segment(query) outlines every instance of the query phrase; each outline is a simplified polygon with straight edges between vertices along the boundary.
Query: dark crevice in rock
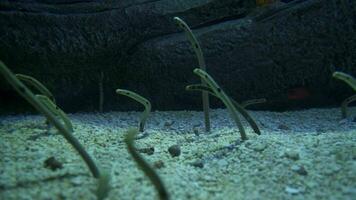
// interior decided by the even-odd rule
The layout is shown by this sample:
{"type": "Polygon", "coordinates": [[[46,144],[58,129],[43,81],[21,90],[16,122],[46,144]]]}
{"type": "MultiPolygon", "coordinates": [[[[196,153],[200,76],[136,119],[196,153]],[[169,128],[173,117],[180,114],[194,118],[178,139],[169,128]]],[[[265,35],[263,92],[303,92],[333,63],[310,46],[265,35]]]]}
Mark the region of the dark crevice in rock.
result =
{"type": "MultiPolygon", "coordinates": [[[[226,23],[233,22],[237,20],[240,20],[246,17],[248,15],[245,13],[237,15],[224,17],[219,19],[215,19],[210,21],[207,21],[203,23],[193,26],[190,27],[193,32],[196,32],[202,29],[215,26],[226,23]]],[[[127,51],[127,55],[131,55],[136,51],[137,47],[141,45],[146,42],[160,38],[167,37],[177,34],[184,33],[184,32],[177,27],[178,32],[159,34],[161,35],[156,35],[152,37],[146,38],[140,41],[138,41],[130,47],[129,47],[127,51]]]]}
{"type": "Polygon", "coordinates": [[[115,10],[122,10],[122,8],[109,7],[103,6],[94,6],[88,7],[84,10],[82,5],[77,5],[78,8],[74,7],[74,5],[70,8],[66,8],[58,9],[58,7],[55,8],[50,6],[57,6],[55,5],[51,5],[45,6],[41,5],[36,7],[27,7],[12,5],[7,5],[1,4],[0,7],[0,13],[6,14],[7,13],[29,14],[33,14],[52,15],[73,15],[92,14],[101,13],[114,11],[115,10]]]}
{"type": "Polygon", "coordinates": [[[266,8],[256,8],[255,11],[251,12],[248,16],[249,18],[255,22],[258,22],[269,21],[280,13],[284,11],[291,10],[298,10],[298,6],[305,8],[300,10],[304,11],[302,12],[307,12],[306,6],[309,9],[311,9],[311,5],[316,5],[321,5],[321,2],[314,1],[298,0],[299,1],[295,1],[288,3],[273,4],[273,5],[265,7],[266,8]]]}
{"type": "MultiPolygon", "coordinates": [[[[252,17],[250,13],[245,12],[237,15],[227,16],[221,18],[203,22],[199,24],[191,26],[192,31],[199,31],[199,29],[201,29],[229,22],[231,22],[245,18],[247,18],[252,19],[256,21],[260,21],[265,19],[270,18],[281,12],[290,8],[294,8],[295,5],[303,2],[307,0],[301,0],[290,3],[283,3],[283,5],[276,6],[269,9],[265,9],[264,11],[257,15],[253,16],[252,17]]],[[[127,55],[131,55],[136,51],[137,47],[146,42],[160,38],[170,36],[179,33],[183,32],[181,31],[177,32],[171,33],[166,34],[166,33],[154,36],[149,38],[145,38],[144,40],[139,41],[134,44],[129,48],[128,47],[127,55]]],[[[321,3],[319,2],[318,6],[321,3]]]]}
{"type": "Polygon", "coordinates": [[[231,16],[227,16],[222,18],[217,19],[202,23],[203,24],[199,24],[191,27],[193,29],[206,28],[204,27],[213,26],[221,23],[225,23],[229,21],[233,21],[241,19],[247,16],[247,13],[244,13],[240,14],[231,16]]]}
{"type": "Polygon", "coordinates": [[[108,3],[100,1],[94,1],[76,0],[72,1],[60,0],[55,1],[47,0],[44,1],[28,2],[29,1],[24,2],[20,1],[14,2],[0,2],[0,12],[12,12],[36,14],[50,14],[65,15],[69,15],[78,14],[76,15],[85,14],[92,14],[105,12],[109,12],[117,10],[124,10],[129,8],[160,1],[162,0],[150,0],[139,3],[134,4],[125,2],[108,3]]]}
{"type": "Polygon", "coordinates": [[[148,0],[146,1],[145,1],[141,3],[137,3],[133,5],[129,5],[124,7],[124,9],[130,8],[133,7],[142,6],[143,5],[152,3],[162,1],[160,0],[148,0]]]}
{"type": "Polygon", "coordinates": [[[64,5],[68,4],[67,5],[79,3],[88,3],[99,2],[101,1],[87,0],[40,0],[36,2],[43,4],[58,5],[64,5]]]}

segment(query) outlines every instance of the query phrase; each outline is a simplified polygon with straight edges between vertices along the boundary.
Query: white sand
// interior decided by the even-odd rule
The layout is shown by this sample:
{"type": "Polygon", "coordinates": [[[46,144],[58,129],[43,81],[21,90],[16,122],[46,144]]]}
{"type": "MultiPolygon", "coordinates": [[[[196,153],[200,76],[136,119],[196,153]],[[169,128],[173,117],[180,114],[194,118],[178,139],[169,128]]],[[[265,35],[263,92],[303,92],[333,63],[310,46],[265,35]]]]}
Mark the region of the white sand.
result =
{"type": "MultiPolygon", "coordinates": [[[[172,199],[328,199],[356,199],[356,120],[351,118],[344,120],[340,120],[340,110],[336,109],[312,109],[303,111],[278,113],[274,112],[250,112],[261,128],[262,135],[256,136],[246,122],[243,122],[250,140],[240,143],[238,130],[226,111],[221,109],[212,111],[212,133],[204,133],[202,113],[186,111],[176,112],[152,112],[146,126],[147,137],[135,141],[138,149],[154,147],[154,155],[141,154],[151,164],[161,160],[165,166],[156,170],[164,182],[172,199]],[[167,149],[174,144],[180,145],[182,152],[180,156],[172,158],[167,149]],[[201,162],[205,166],[201,168],[191,165],[195,162],[201,162]]],[[[24,116],[0,116],[0,199],[95,199],[96,180],[92,177],[86,165],[74,150],[54,128],[48,128],[44,123],[44,118],[36,115],[24,116]],[[63,164],[63,168],[55,171],[44,167],[44,161],[52,155],[63,164]]],[[[123,138],[126,129],[137,125],[140,112],[112,112],[101,114],[69,114],[74,126],[74,134],[92,156],[100,168],[110,173],[112,189],[107,199],[157,199],[157,195],[151,183],[138,168],[127,151],[123,138]]],[[[349,111],[356,115],[356,107],[349,111]]]]}

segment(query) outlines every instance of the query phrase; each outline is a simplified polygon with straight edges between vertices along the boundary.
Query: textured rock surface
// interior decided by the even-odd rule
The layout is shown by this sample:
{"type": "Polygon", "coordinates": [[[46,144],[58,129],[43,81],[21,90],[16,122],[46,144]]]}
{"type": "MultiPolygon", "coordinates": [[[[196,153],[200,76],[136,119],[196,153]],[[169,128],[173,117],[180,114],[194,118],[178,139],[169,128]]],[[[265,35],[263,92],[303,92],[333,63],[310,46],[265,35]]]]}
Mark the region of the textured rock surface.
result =
{"type": "MultiPolygon", "coordinates": [[[[178,16],[185,20],[193,29],[202,45],[206,58],[208,70],[211,74],[231,96],[239,101],[252,98],[266,97],[271,101],[267,106],[282,106],[287,104],[286,92],[293,87],[306,86],[313,95],[312,100],[303,103],[321,103],[335,95],[345,97],[347,92],[352,92],[341,83],[331,85],[329,66],[332,64],[349,73],[355,73],[356,60],[355,3],[343,7],[339,0],[331,1],[314,0],[302,1],[295,1],[287,5],[283,4],[252,10],[254,1],[234,0],[194,0],[174,1],[170,0],[100,1],[70,1],[66,0],[48,1],[0,1],[0,57],[14,72],[29,74],[39,79],[54,93],[64,110],[94,110],[98,109],[100,73],[104,75],[103,81],[105,98],[104,108],[108,110],[115,109],[131,109],[141,107],[126,99],[116,97],[114,90],[119,87],[133,90],[152,100],[153,109],[200,109],[200,95],[184,92],[184,85],[199,81],[191,71],[197,66],[197,62],[185,37],[172,21],[173,16],[178,16]],[[339,94],[334,92],[341,89],[339,94]]],[[[2,95],[1,105],[15,97],[8,86],[0,82],[2,95]]]]}

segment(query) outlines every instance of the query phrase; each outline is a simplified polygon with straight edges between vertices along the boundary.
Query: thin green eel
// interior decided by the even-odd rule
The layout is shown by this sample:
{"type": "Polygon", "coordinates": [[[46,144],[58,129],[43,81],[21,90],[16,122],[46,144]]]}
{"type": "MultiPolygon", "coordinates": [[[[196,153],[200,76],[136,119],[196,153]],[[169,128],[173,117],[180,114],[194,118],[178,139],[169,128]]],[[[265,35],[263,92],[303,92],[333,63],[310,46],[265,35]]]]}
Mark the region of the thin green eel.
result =
{"type": "Polygon", "coordinates": [[[142,170],[152,183],[155,187],[161,200],[167,200],[169,199],[169,195],[163,183],[163,182],[155,171],[144,159],[137,151],[134,144],[134,138],[135,140],[137,133],[138,135],[138,130],[134,128],[132,128],[128,130],[125,138],[125,142],[127,146],[128,151],[131,155],[137,164],[140,169],[142,170]]]}
{"type": "Polygon", "coordinates": [[[342,72],[334,72],[333,75],[333,77],[343,81],[347,83],[350,86],[356,91],[356,79],[350,75],[342,72]]]}
{"type": "Polygon", "coordinates": [[[25,99],[38,111],[44,115],[47,119],[50,122],[58,129],[60,134],[70,143],[79,154],[86,163],[94,177],[99,179],[100,175],[100,172],[90,155],[86,152],[84,148],[79,142],[72,134],[57,118],[40,100],[38,100],[34,94],[14,75],[2,61],[0,61],[0,72],[5,78],[10,85],[25,99]]]}
{"type": "MultiPolygon", "coordinates": [[[[192,46],[197,57],[200,69],[206,71],[206,65],[202,50],[200,45],[198,41],[189,26],[183,20],[178,17],[174,17],[174,20],[180,28],[181,28],[185,31],[186,35],[192,46]]],[[[210,121],[209,108],[210,110],[209,96],[207,92],[203,91],[202,94],[203,111],[204,113],[205,126],[206,132],[209,132],[211,128],[210,121]]],[[[206,85],[204,81],[202,79],[201,82],[204,85],[206,85]]]]}
{"type": "Polygon", "coordinates": [[[16,74],[16,76],[19,80],[23,81],[29,85],[30,85],[36,89],[43,95],[47,96],[54,103],[56,102],[53,94],[40,82],[36,79],[30,76],[22,74],[16,74]]]}
{"type": "Polygon", "coordinates": [[[214,94],[220,98],[225,105],[229,111],[239,130],[240,134],[242,140],[246,140],[248,139],[244,129],[240,120],[238,116],[238,112],[236,108],[229,97],[227,95],[218,85],[213,79],[210,75],[203,70],[198,68],[195,68],[193,72],[206,82],[206,83],[211,89],[214,93],[214,94]]]}
{"type": "Polygon", "coordinates": [[[142,132],[144,131],[144,127],[147,120],[149,114],[151,110],[151,104],[147,99],[136,93],[128,90],[122,89],[117,89],[116,92],[118,94],[126,96],[131,98],[142,104],[145,108],[140,120],[139,125],[139,131],[142,132]]]}
{"type": "Polygon", "coordinates": [[[356,101],[356,94],[354,95],[353,95],[345,99],[341,104],[341,113],[343,120],[345,117],[346,119],[348,115],[347,108],[349,104],[356,101]]]}
{"type": "MultiPolygon", "coordinates": [[[[265,102],[265,99],[256,99],[247,101],[247,103],[243,102],[244,103],[240,105],[239,103],[234,100],[230,98],[235,107],[246,120],[250,125],[256,134],[260,135],[261,133],[260,129],[259,129],[257,124],[255,121],[244,108],[245,108],[245,106],[257,103],[261,103],[265,102]]],[[[203,90],[209,92],[209,94],[210,94],[218,98],[221,98],[217,95],[216,95],[212,89],[208,87],[201,84],[192,84],[194,85],[190,85],[186,86],[186,90],[192,91],[193,90],[201,91],[203,90]]]]}
{"type": "Polygon", "coordinates": [[[50,98],[45,95],[36,95],[36,96],[47,108],[49,110],[55,115],[59,116],[63,121],[67,129],[71,132],[73,132],[73,126],[70,120],[64,111],[62,110],[56,105],[52,102],[50,98]]]}

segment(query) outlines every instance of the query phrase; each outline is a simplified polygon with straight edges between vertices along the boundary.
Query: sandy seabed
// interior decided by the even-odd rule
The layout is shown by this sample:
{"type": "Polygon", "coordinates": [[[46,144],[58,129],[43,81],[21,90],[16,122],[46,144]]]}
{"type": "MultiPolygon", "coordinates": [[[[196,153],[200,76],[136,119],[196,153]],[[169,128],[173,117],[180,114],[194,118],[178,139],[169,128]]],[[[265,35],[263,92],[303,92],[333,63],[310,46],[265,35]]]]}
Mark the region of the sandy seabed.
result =
{"type": "MultiPolygon", "coordinates": [[[[203,112],[184,111],[160,112],[152,112],[146,124],[146,130],[136,142],[137,150],[150,150],[141,154],[149,163],[153,165],[165,184],[171,199],[190,199],[194,200],[223,199],[334,199],[346,200],[356,199],[356,117],[341,120],[339,108],[330,109],[313,109],[289,112],[249,111],[261,129],[262,135],[256,135],[248,124],[243,121],[249,140],[241,142],[239,132],[226,109],[211,110],[212,131],[208,133],[204,132],[203,112]],[[173,145],[179,145],[181,154],[173,158],[167,149],[173,145]]],[[[37,115],[0,116],[0,199],[8,200],[13,199],[96,199],[95,192],[97,183],[81,158],[57,131],[54,127],[47,126],[44,117],[37,115]],[[45,161],[52,156],[62,164],[62,168],[54,170],[44,166],[45,161]]],[[[124,140],[126,130],[130,127],[137,126],[140,112],[110,112],[106,113],[86,113],[68,114],[74,126],[74,135],[80,141],[102,170],[111,174],[111,190],[107,199],[158,199],[155,189],[151,183],[139,169],[128,152],[124,140]]],[[[356,107],[350,109],[350,114],[356,115],[356,107]]]]}

